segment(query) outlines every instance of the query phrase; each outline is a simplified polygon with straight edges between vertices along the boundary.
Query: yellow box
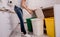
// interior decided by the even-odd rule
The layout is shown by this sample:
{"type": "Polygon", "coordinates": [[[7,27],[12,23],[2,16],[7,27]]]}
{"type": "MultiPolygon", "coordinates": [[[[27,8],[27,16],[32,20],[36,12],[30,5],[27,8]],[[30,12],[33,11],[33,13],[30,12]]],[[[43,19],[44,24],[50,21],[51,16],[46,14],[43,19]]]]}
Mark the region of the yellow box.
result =
{"type": "Polygon", "coordinates": [[[54,18],[52,17],[50,18],[45,18],[45,22],[47,33],[47,35],[51,37],[55,37],[55,29],[54,22],[54,18]]]}

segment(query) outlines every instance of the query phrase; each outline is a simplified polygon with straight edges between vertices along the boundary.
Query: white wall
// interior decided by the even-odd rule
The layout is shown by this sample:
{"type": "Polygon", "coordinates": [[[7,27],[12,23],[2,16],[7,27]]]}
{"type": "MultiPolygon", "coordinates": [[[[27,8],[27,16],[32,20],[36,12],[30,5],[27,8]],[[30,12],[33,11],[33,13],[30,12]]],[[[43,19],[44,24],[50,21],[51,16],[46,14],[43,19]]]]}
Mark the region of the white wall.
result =
{"type": "Polygon", "coordinates": [[[41,4],[42,3],[41,5],[45,8],[53,6],[55,2],[55,0],[42,0],[41,4]]]}
{"type": "Polygon", "coordinates": [[[56,5],[57,4],[60,4],[60,0],[55,0],[56,5]]]}
{"type": "Polygon", "coordinates": [[[0,37],[9,37],[9,33],[10,34],[12,28],[11,27],[10,18],[9,20],[10,16],[9,13],[5,13],[7,12],[3,13],[1,10],[0,13],[0,35],[1,33],[0,37]]]}
{"type": "Polygon", "coordinates": [[[60,37],[60,0],[55,0],[54,10],[55,22],[55,29],[56,37],[60,37]]]}
{"type": "Polygon", "coordinates": [[[60,37],[60,4],[56,4],[55,6],[54,4],[54,10],[55,22],[55,29],[56,37],[60,37]]]}

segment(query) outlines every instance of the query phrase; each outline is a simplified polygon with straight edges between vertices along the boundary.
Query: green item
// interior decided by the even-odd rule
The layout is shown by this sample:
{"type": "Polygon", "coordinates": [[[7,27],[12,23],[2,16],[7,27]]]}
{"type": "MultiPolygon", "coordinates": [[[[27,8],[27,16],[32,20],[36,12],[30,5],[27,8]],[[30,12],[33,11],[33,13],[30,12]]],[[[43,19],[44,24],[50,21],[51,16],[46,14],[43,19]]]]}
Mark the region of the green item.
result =
{"type": "Polygon", "coordinates": [[[27,23],[28,29],[29,32],[33,32],[32,23],[31,24],[31,19],[34,19],[32,18],[28,18],[26,19],[27,23]]]}

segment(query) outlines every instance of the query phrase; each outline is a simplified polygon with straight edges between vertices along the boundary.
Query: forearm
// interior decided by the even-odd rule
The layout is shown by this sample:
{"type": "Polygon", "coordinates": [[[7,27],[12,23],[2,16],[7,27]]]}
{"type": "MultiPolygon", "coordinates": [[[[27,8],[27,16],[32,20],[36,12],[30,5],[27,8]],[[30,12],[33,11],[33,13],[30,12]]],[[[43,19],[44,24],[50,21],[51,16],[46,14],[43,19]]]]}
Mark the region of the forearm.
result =
{"type": "Polygon", "coordinates": [[[21,4],[22,8],[23,8],[29,12],[31,14],[32,14],[32,10],[28,8],[28,6],[26,4],[26,0],[22,0],[21,4]]]}
{"type": "Polygon", "coordinates": [[[22,5],[22,9],[23,8],[29,12],[31,15],[31,9],[28,8],[27,5],[22,5]]]}

